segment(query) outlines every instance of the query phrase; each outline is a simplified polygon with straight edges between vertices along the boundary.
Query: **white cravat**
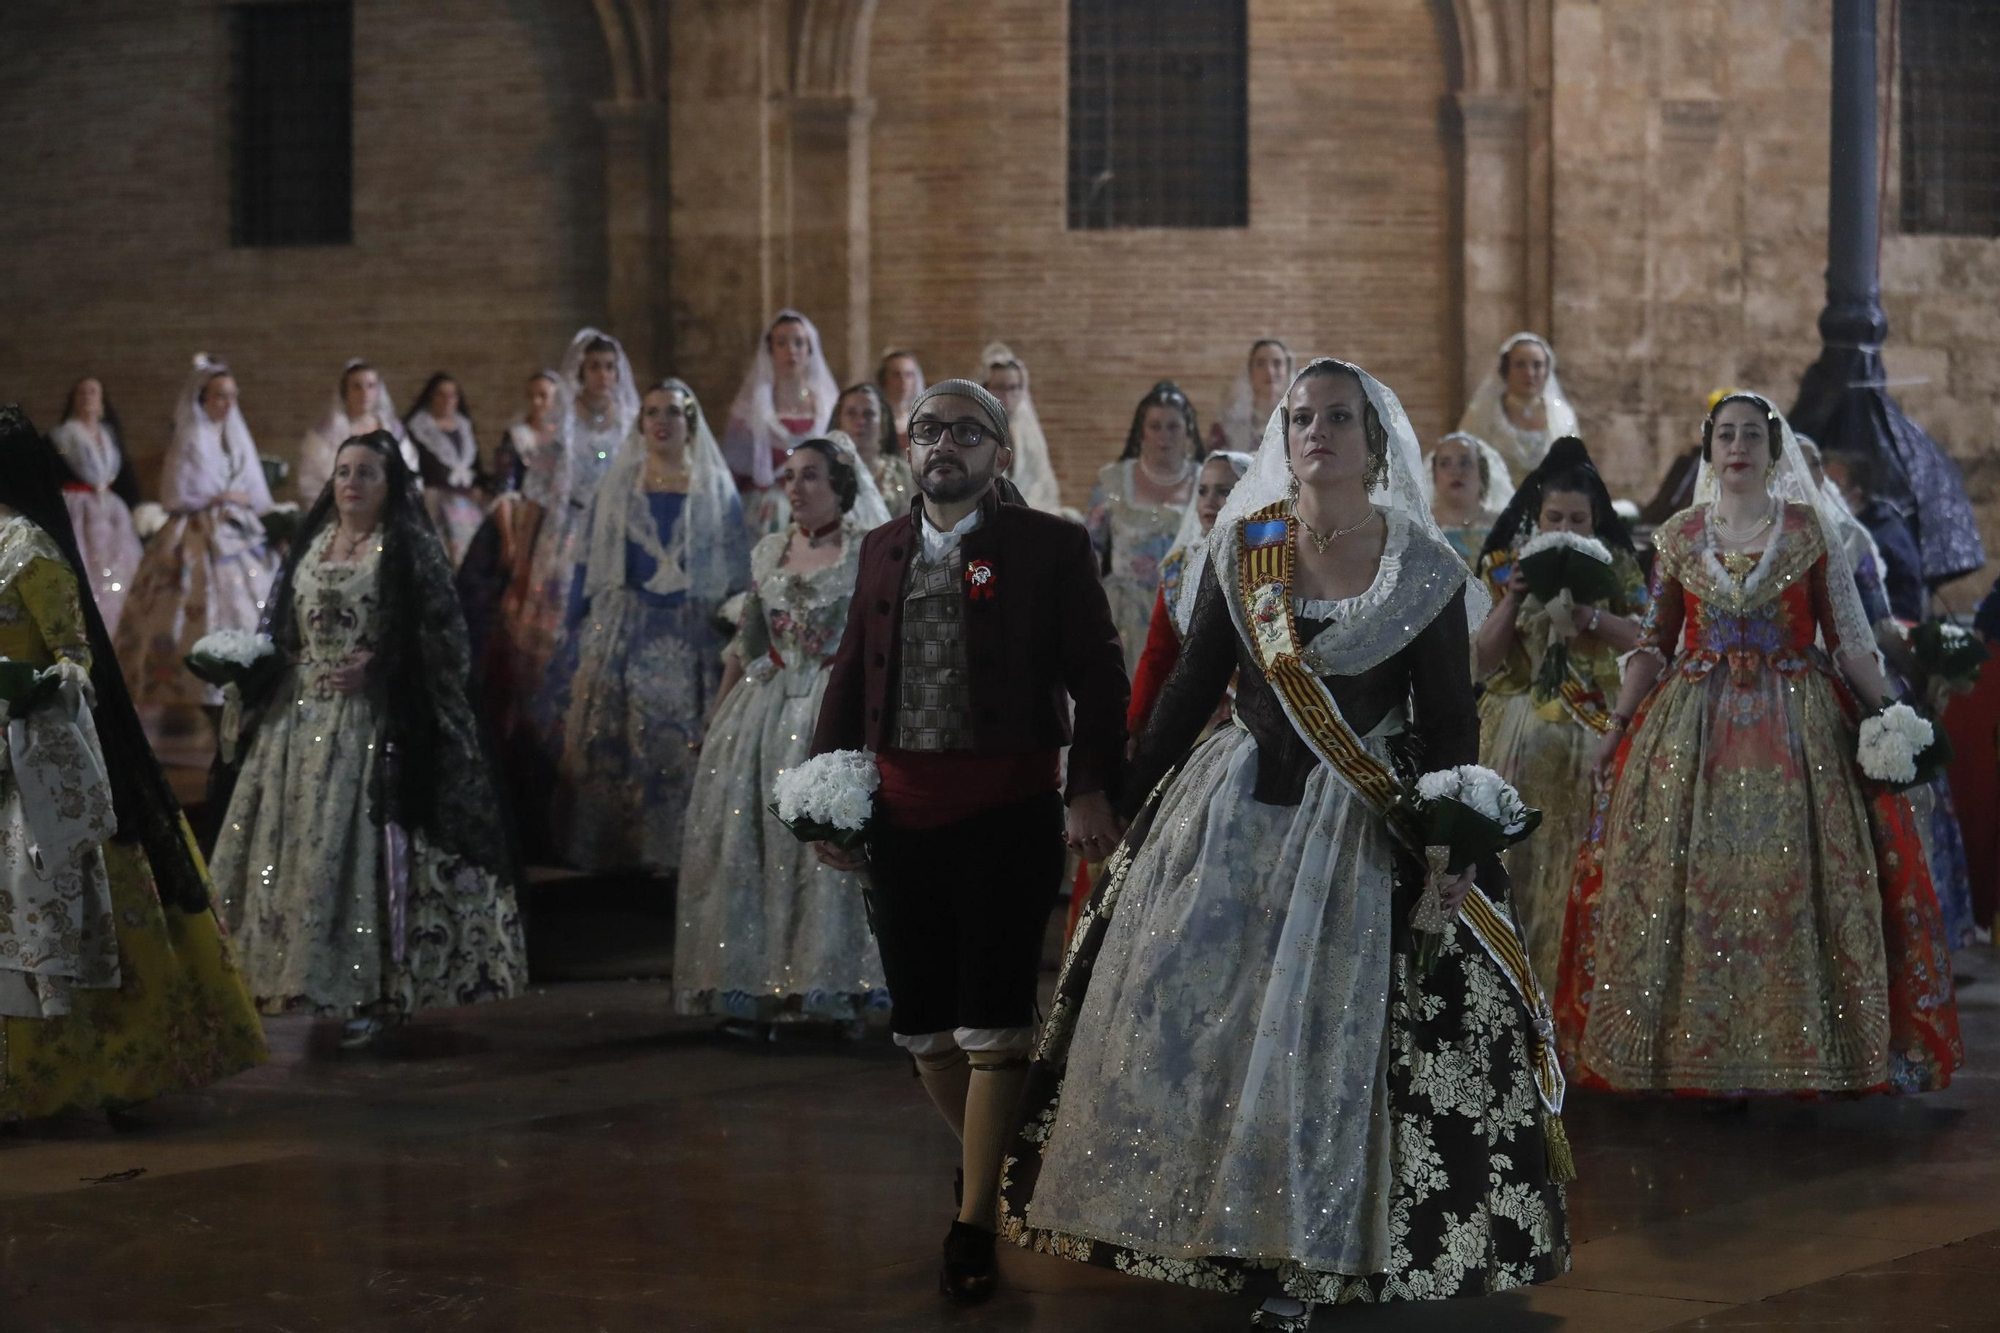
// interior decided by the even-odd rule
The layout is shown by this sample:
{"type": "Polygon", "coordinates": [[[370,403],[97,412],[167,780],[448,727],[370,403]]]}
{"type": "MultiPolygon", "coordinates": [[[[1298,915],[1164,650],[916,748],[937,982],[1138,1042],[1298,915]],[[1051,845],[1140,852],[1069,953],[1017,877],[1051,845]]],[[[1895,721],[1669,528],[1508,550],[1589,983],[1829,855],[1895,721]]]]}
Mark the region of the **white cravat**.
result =
{"type": "Polygon", "coordinates": [[[920,519],[920,527],[924,564],[936,565],[957,549],[963,536],[977,529],[983,521],[983,508],[975,508],[949,530],[940,530],[931,522],[927,510],[920,519]]]}

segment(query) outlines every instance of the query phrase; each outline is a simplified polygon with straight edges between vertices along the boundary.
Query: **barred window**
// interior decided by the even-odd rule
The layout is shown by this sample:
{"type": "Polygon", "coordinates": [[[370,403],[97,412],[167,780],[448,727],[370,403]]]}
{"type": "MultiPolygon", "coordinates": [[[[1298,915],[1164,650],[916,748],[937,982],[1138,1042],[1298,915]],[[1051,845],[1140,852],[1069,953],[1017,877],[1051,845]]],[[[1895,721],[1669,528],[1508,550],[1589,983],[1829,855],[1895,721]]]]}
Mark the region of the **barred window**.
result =
{"type": "Polygon", "coordinates": [[[1990,0],[1902,0],[1899,19],[1901,229],[1906,233],[2000,236],[2000,15],[1990,0]]]}
{"type": "Polygon", "coordinates": [[[1247,0],[1070,0],[1070,76],[1068,142],[1068,226],[1073,229],[1153,227],[1245,227],[1248,217],[1247,0]]]}
{"type": "Polygon", "coordinates": [[[230,9],[232,138],[231,243],[241,247],[339,245],[352,243],[352,13],[350,0],[241,4],[230,9]]]}

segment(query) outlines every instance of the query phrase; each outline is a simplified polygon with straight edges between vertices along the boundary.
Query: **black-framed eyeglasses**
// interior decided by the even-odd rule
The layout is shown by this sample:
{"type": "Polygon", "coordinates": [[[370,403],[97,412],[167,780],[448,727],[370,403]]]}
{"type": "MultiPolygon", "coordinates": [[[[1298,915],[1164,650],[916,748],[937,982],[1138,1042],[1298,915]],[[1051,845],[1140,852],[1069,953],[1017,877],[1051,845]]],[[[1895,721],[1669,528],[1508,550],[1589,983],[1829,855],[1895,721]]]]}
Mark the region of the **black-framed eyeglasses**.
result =
{"type": "Polygon", "coordinates": [[[948,423],[934,418],[921,418],[910,421],[909,435],[912,442],[927,448],[938,444],[948,429],[958,447],[968,449],[976,448],[991,440],[998,440],[999,436],[986,423],[970,418],[961,418],[948,423]]]}

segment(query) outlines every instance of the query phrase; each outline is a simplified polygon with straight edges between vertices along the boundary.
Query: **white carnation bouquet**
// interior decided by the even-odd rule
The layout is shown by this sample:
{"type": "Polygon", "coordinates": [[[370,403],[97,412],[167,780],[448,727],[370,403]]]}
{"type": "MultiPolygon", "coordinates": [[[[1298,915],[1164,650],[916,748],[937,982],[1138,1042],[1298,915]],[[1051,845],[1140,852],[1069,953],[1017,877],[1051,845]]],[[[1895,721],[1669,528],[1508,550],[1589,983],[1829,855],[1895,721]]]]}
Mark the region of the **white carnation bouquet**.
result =
{"type": "Polygon", "coordinates": [[[169,520],[168,511],[155,501],[144,501],[131,510],[135,530],[142,544],[163,528],[169,520]]]}
{"type": "Polygon", "coordinates": [[[277,663],[275,645],[269,635],[236,629],[225,629],[212,632],[198,640],[185,660],[188,670],[206,683],[220,687],[235,684],[240,687],[252,676],[267,670],[277,663]]]}
{"type": "Polygon", "coordinates": [[[1523,841],[1541,824],[1542,812],[1525,805],[1516,789],[1493,770],[1473,764],[1425,773],[1418,779],[1413,797],[1404,797],[1402,811],[1417,844],[1424,848],[1427,881],[1410,920],[1419,937],[1415,961],[1421,973],[1428,973],[1435,965],[1452,921],[1443,911],[1442,892],[1471,864],[1523,841]]]}
{"type": "Polygon", "coordinates": [[[802,842],[830,842],[847,851],[863,844],[872,826],[875,793],[881,781],[874,755],[868,751],[842,750],[821,754],[780,773],[774,784],[770,811],[802,842]]]}
{"type": "Polygon", "coordinates": [[[1949,762],[1949,750],[1938,729],[1925,716],[1907,704],[1897,702],[1864,719],[1860,725],[1857,759],[1865,776],[1900,791],[1927,783],[1949,762]]]}

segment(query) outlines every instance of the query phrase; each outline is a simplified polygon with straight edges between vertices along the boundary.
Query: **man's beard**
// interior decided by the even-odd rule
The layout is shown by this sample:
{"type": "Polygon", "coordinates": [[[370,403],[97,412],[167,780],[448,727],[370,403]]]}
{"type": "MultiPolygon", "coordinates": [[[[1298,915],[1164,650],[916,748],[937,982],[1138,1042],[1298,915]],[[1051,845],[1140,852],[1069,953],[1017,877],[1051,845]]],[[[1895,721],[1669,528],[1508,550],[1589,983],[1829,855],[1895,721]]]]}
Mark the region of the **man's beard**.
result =
{"type": "Polygon", "coordinates": [[[991,485],[996,474],[997,450],[994,459],[983,471],[974,471],[966,466],[962,458],[955,460],[960,470],[942,475],[934,475],[928,466],[919,480],[919,487],[926,498],[944,504],[956,503],[981,493],[991,485]]]}

